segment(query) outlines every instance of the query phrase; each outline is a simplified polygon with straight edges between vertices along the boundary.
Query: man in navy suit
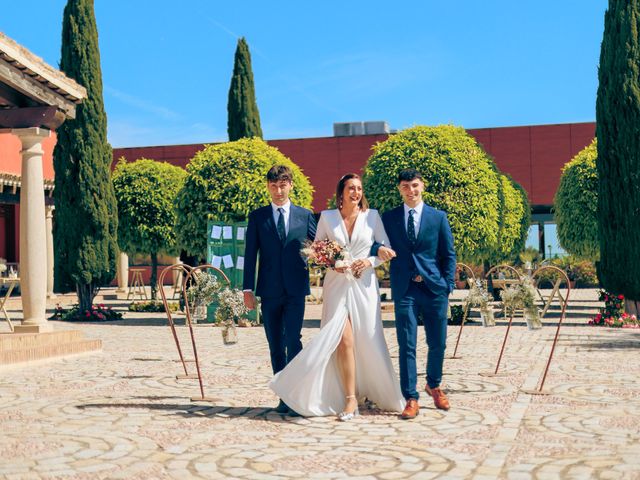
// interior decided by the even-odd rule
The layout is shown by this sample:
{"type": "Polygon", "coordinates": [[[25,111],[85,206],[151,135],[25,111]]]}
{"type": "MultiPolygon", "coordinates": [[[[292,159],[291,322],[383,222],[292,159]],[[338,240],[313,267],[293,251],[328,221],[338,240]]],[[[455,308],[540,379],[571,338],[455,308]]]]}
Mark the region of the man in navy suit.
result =
{"type": "MultiPolygon", "coordinates": [[[[308,239],[313,240],[316,232],[316,222],[312,212],[304,208],[293,205],[289,199],[289,194],[293,187],[293,176],[288,166],[273,166],[267,174],[267,186],[272,200],[271,204],[252,211],[249,215],[245,244],[245,262],[243,278],[244,303],[251,310],[256,309],[256,299],[253,292],[261,298],[261,308],[262,318],[269,347],[272,367],[274,374],[283,369],[302,349],[301,336],[305,305],[305,296],[310,294],[309,275],[306,263],[300,253],[303,243],[308,239]],[[259,254],[259,262],[256,288],[256,264],[259,254]]],[[[290,410],[281,400],[276,409],[279,413],[286,413],[290,410]]]]}
{"type": "MultiPolygon", "coordinates": [[[[449,410],[449,401],[440,388],[446,339],[448,295],[453,291],[456,259],[450,227],[445,213],[424,204],[421,196],[425,186],[421,175],[416,169],[407,169],[400,172],[398,179],[398,188],[404,201],[403,205],[383,214],[383,222],[395,255],[390,264],[390,275],[392,294],[395,305],[397,339],[399,344],[399,358],[401,390],[407,402],[401,418],[406,419],[416,418],[419,410],[418,402],[416,358],[417,319],[419,312],[423,318],[428,348],[426,375],[426,392],[432,397],[437,408],[449,410]]],[[[385,253],[379,253],[382,259],[385,253]]]]}

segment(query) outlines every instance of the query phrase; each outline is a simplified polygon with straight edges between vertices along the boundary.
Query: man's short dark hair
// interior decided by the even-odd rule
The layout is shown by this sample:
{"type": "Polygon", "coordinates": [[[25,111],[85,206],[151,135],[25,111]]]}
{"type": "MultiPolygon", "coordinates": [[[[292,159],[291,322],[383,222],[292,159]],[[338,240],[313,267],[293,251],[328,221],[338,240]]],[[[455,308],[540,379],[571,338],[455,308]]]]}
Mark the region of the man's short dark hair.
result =
{"type": "Polygon", "coordinates": [[[423,181],[422,175],[421,174],[418,170],[411,168],[407,169],[405,169],[401,171],[398,175],[398,183],[401,183],[403,181],[411,181],[417,179],[423,181]]]}
{"type": "Polygon", "coordinates": [[[274,165],[267,173],[266,178],[268,182],[288,181],[292,183],[293,175],[291,170],[288,166],[282,165],[274,165]]]}

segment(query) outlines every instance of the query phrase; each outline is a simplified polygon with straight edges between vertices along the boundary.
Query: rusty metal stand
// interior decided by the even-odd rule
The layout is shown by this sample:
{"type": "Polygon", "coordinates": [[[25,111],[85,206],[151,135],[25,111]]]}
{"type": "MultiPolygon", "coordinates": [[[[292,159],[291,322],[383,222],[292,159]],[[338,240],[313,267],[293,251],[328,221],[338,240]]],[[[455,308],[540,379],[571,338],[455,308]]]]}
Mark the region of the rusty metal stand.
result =
{"type": "Polygon", "coordinates": [[[191,267],[190,266],[180,263],[179,264],[175,264],[165,268],[160,274],[158,281],[158,288],[160,292],[167,317],[169,326],[177,348],[179,356],[179,360],[182,364],[184,371],[185,378],[188,378],[189,375],[186,364],[187,360],[184,358],[170,309],[167,301],[166,294],[163,287],[164,283],[164,279],[167,273],[179,270],[188,274],[191,267]]]}
{"type": "Polygon", "coordinates": [[[557,343],[562,322],[564,320],[566,313],[566,307],[569,300],[571,289],[569,279],[564,271],[557,267],[548,265],[550,266],[542,266],[533,273],[532,277],[534,278],[541,271],[547,269],[553,270],[557,273],[563,276],[566,282],[567,293],[564,302],[562,302],[562,309],[560,318],[558,322],[554,338],[549,356],[539,387],[536,389],[521,389],[520,392],[533,395],[548,395],[550,392],[543,390],[544,385],[550,366],[557,343]]]}
{"type": "Polygon", "coordinates": [[[451,356],[446,357],[446,359],[460,359],[463,357],[455,355],[458,351],[458,347],[462,333],[463,328],[469,312],[471,307],[467,304],[465,304],[463,313],[463,317],[461,323],[453,353],[451,356]]]}
{"type": "Polygon", "coordinates": [[[185,311],[187,320],[187,324],[189,329],[198,379],[200,392],[200,396],[194,396],[189,399],[194,402],[201,401],[214,403],[220,400],[218,399],[206,396],[204,390],[203,381],[197,349],[192,321],[191,320],[191,312],[189,302],[187,295],[187,286],[193,278],[195,282],[194,273],[206,270],[214,270],[227,284],[231,284],[228,278],[220,269],[208,264],[205,264],[191,269],[184,280],[182,287],[182,292],[185,304],[185,311]]]}
{"type": "Polygon", "coordinates": [[[479,375],[487,377],[492,377],[502,375],[498,373],[498,372],[505,348],[512,323],[513,319],[513,312],[512,312],[508,323],[504,338],[499,356],[496,365],[494,372],[480,372],[479,375]]]}

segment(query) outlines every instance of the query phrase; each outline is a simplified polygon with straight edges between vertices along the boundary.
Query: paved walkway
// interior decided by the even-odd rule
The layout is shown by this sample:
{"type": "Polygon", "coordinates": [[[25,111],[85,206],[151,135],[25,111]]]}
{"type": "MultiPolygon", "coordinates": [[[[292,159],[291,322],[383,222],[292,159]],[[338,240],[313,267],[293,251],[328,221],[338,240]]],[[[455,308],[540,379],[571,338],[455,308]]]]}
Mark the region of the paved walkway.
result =
{"type": "MultiPolygon", "coordinates": [[[[80,328],[87,336],[103,339],[104,353],[0,370],[0,477],[10,479],[52,478],[89,479],[239,478],[254,479],[299,478],[425,479],[434,478],[581,478],[640,478],[640,331],[587,327],[584,312],[595,309],[594,291],[587,291],[566,328],[561,331],[560,342],[546,383],[550,396],[530,396],[520,389],[535,387],[541,375],[555,329],[550,325],[538,331],[529,331],[519,322],[513,327],[501,369],[505,376],[484,377],[477,374],[493,369],[506,327],[500,320],[498,327],[465,326],[459,350],[462,359],[445,361],[445,385],[453,405],[449,412],[439,411],[423,396],[420,416],[415,421],[402,421],[395,415],[369,409],[352,422],[342,423],[333,418],[295,418],[279,415],[269,408],[278,402],[266,385],[271,372],[262,328],[239,329],[239,344],[224,347],[218,327],[199,326],[196,331],[207,393],[215,403],[189,401],[198,391],[197,380],[176,380],[181,369],[169,330],[159,314],[128,314],[123,321],[110,324],[71,324],[55,322],[56,329],[80,328]]],[[[309,306],[303,335],[305,343],[317,332],[320,306],[309,306]]],[[[397,345],[391,321],[384,325],[393,360],[397,361],[397,345]]],[[[449,352],[453,349],[458,327],[449,328],[449,352]]],[[[188,329],[180,326],[179,333],[185,349],[188,345],[188,329]]],[[[425,360],[426,348],[419,348],[419,363],[425,360]]]]}

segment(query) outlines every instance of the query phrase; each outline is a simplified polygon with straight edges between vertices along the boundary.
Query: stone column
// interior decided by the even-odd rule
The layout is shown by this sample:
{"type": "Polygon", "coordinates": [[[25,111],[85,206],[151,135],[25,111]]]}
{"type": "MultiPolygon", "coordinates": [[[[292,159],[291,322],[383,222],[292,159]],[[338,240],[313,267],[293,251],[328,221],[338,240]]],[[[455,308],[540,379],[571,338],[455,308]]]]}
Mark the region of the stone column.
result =
{"type": "MultiPolygon", "coordinates": [[[[174,289],[175,289],[177,285],[181,283],[182,272],[177,269],[173,271],[173,283],[174,289]]],[[[173,259],[173,264],[182,264],[183,262],[181,261],[179,256],[173,259]]]]}
{"type": "Polygon", "coordinates": [[[120,252],[118,259],[117,266],[117,286],[116,293],[122,293],[127,291],[128,285],[128,275],[129,261],[128,256],[125,252],[120,252]]]}
{"type": "Polygon", "coordinates": [[[47,261],[47,298],[52,299],[57,298],[53,291],[54,287],[54,259],[53,238],[53,234],[52,230],[53,226],[53,214],[54,206],[49,205],[45,207],[46,217],[45,216],[46,231],[47,261]]]}
{"type": "Polygon", "coordinates": [[[20,282],[22,298],[23,314],[22,324],[15,327],[15,333],[39,333],[53,330],[46,318],[47,270],[47,241],[43,177],[43,155],[42,140],[50,136],[50,130],[33,126],[33,128],[12,129],[12,133],[22,141],[22,160],[20,206],[20,282]]]}

